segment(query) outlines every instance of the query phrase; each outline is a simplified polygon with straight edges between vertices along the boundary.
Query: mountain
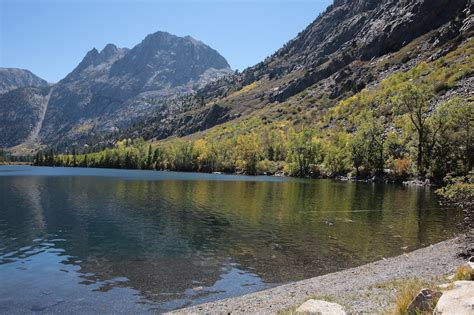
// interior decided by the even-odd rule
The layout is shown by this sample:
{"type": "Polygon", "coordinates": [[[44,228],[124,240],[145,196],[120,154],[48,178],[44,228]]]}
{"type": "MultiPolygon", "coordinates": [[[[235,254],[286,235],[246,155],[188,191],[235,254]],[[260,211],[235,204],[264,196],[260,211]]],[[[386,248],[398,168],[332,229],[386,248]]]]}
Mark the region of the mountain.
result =
{"type": "MultiPolygon", "coordinates": [[[[432,31],[437,30],[431,37],[433,41],[429,49],[433,49],[458,35],[472,26],[472,15],[469,14],[472,4],[470,0],[411,0],[393,1],[361,0],[357,1],[345,0],[337,0],[327,11],[296,38],[279,51],[267,62],[257,68],[260,77],[264,74],[301,72],[305,74],[282,88],[271,96],[271,100],[283,101],[313,84],[328,77],[346,67],[355,61],[367,62],[372,60],[397,51],[419,37],[432,31]]],[[[400,60],[404,63],[409,60],[400,60]]],[[[413,55],[406,58],[411,59],[413,55]]]]}
{"type": "MultiPolygon", "coordinates": [[[[327,112],[341,101],[377,84],[394,73],[407,71],[424,61],[436,60],[455,50],[472,37],[474,21],[472,0],[335,0],[333,4],[302,32],[267,59],[241,73],[231,73],[225,60],[209,47],[188,37],[180,38],[161,32],[150,35],[132,50],[120,49],[110,44],[103,51],[91,50],[75,70],[53,88],[41,130],[38,136],[42,143],[62,150],[72,146],[108,146],[123,138],[163,139],[172,136],[201,135],[217,125],[232,121],[243,122],[258,129],[270,121],[289,121],[294,125],[317,124],[327,112]]],[[[470,90],[472,80],[466,79],[462,88],[470,90]]]]}
{"type": "Polygon", "coordinates": [[[0,68],[0,94],[8,92],[18,88],[27,87],[47,87],[49,83],[27,70],[14,68],[0,68]]]}
{"type": "Polygon", "coordinates": [[[5,136],[0,145],[10,147],[25,143],[29,145],[42,143],[48,145],[66,141],[74,142],[85,134],[89,136],[93,133],[105,133],[127,126],[132,120],[146,115],[153,110],[158,110],[163,102],[168,99],[191,93],[211,82],[231,73],[230,67],[227,62],[218,52],[201,42],[190,37],[179,37],[163,32],[158,32],[147,36],[140,44],[131,49],[120,48],[110,43],[100,52],[95,48],[89,51],[77,67],[61,81],[50,87],[45,96],[43,91],[32,89],[7,93],[0,100],[0,111],[22,112],[28,108],[33,112],[29,115],[4,115],[4,123],[0,128],[0,132],[5,136]],[[21,126],[23,132],[15,135],[10,126],[21,126]],[[41,107],[41,115],[35,115],[37,107],[41,107]],[[36,124],[31,122],[37,117],[36,124]]]}
{"type": "Polygon", "coordinates": [[[160,139],[175,135],[182,136],[209,129],[213,126],[242,117],[262,116],[261,110],[265,111],[267,116],[282,119],[289,118],[288,112],[300,111],[308,123],[314,123],[326,109],[336,105],[339,101],[375,84],[392,73],[412,69],[419,61],[438,59],[454,49],[467,38],[472,37],[474,21],[472,0],[356,0],[336,0],[332,5],[294,39],[264,61],[242,72],[211,83],[191,96],[169,100],[168,111],[158,111],[151,117],[135,122],[135,126],[103,140],[109,143],[124,137],[139,137],[160,139]]]}
{"type": "MultiPolygon", "coordinates": [[[[50,87],[38,88],[29,87],[16,89],[4,94],[0,94],[0,126],[0,147],[6,148],[24,143],[30,145],[37,142],[37,139],[46,110],[46,105],[50,96],[50,87]]],[[[19,153],[29,154],[30,152],[20,151],[19,153]]]]}
{"type": "Polygon", "coordinates": [[[74,154],[67,142],[57,143],[57,151],[39,152],[35,158],[35,165],[102,167],[259,175],[281,175],[301,177],[322,177],[380,181],[403,182],[410,178],[423,178],[406,183],[425,186],[428,182],[441,182],[449,173],[456,176],[469,174],[474,164],[473,108],[474,92],[474,20],[472,1],[417,0],[403,1],[361,1],[337,1],[300,34],[273,55],[255,66],[213,82],[193,93],[166,100],[161,108],[146,117],[134,120],[131,126],[112,133],[77,139],[74,154]]]}

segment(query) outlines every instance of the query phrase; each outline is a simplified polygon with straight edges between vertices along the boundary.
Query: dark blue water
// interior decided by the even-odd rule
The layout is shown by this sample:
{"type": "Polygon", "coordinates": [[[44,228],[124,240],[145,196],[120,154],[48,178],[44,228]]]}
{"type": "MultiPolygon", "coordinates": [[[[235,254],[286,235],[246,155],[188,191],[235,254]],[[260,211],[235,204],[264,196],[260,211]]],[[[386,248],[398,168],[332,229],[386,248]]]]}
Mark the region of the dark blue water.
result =
{"type": "Polygon", "coordinates": [[[2,166],[0,172],[0,313],[128,313],[159,312],[256,291],[286,282],[312,277],[399,254],[449,238],[457,231],[456,224],[461,216],[459,211],[440,206],[436,197],[431,190],[378,184],[344,183],[327,180],[303,180],[267,177],[254,177],[142,171],[2,166]]]}

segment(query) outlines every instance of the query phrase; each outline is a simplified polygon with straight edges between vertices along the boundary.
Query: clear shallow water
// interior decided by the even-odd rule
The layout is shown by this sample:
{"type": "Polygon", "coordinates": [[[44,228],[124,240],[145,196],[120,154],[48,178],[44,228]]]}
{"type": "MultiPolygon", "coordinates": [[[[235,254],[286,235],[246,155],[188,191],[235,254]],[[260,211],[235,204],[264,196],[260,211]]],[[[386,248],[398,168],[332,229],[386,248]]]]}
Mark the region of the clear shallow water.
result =
{"type": "Polygon", "coordinates": [[[378,184],[344,183],[327,180],[303,180],[268,177],[257,177],[98,169],[46,168],[19,166],[0,166],[0,313],[132,313],[159,312],[256,291],[286,282],[308,278],[392,256],[449,238],[457,231],[456,224],[462,215],[459,211],[440,206],[431,190],[378,184]]]}

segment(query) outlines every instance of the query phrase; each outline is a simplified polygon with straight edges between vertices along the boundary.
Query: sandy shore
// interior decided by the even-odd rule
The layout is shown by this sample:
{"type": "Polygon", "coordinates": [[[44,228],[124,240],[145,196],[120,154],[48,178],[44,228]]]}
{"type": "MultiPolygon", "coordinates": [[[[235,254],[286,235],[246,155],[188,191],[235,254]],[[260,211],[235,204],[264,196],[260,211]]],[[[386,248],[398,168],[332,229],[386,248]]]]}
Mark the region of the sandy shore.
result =
{"type": "Polygon", "coordinates": [[[396,280],[414,278],[442,281],[442,277],[453,273],[464,261],[456,255],[460,252],[460,239],[456,238],[443,242],[399,256],[379,261],[358,267],[276,287],[271,289],[239,297],[217,301],[175,311],[174,314],[241,314],[245,313],[272,314],[299,305],[310,297],[323,297],[342,304],[349,313],[361,313],[378,314],[391,309],[395,294],[395,290],[389,284],[396,280]]]}

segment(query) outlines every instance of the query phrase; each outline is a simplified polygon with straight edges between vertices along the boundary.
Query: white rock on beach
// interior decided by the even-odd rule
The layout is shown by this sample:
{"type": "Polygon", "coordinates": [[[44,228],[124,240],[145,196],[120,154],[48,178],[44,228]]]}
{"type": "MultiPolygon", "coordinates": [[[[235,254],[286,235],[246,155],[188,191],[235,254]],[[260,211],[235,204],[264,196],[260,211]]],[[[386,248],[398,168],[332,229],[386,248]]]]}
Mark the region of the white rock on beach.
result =
{"type": "Polygon", "coordinates": [[[470,258],[467,264],[473,269],[474,269],[474,256],[470,257],[470,258]]]}
{"type": "Polygon", "coordinates": [[[346,313],[341,305],[324,301],[318,300],[310,299],[297,308],[296,313],[299,314],[310,314],[331,315],[345,315],[346,313]]]}
{"type": "Polygon", "coordinates": [[[434,314],[451,315],[470,315],[474,314],[474,281],[456,281],[454,284],[454,289],[444,292],[437,304],[434,314]]]}

